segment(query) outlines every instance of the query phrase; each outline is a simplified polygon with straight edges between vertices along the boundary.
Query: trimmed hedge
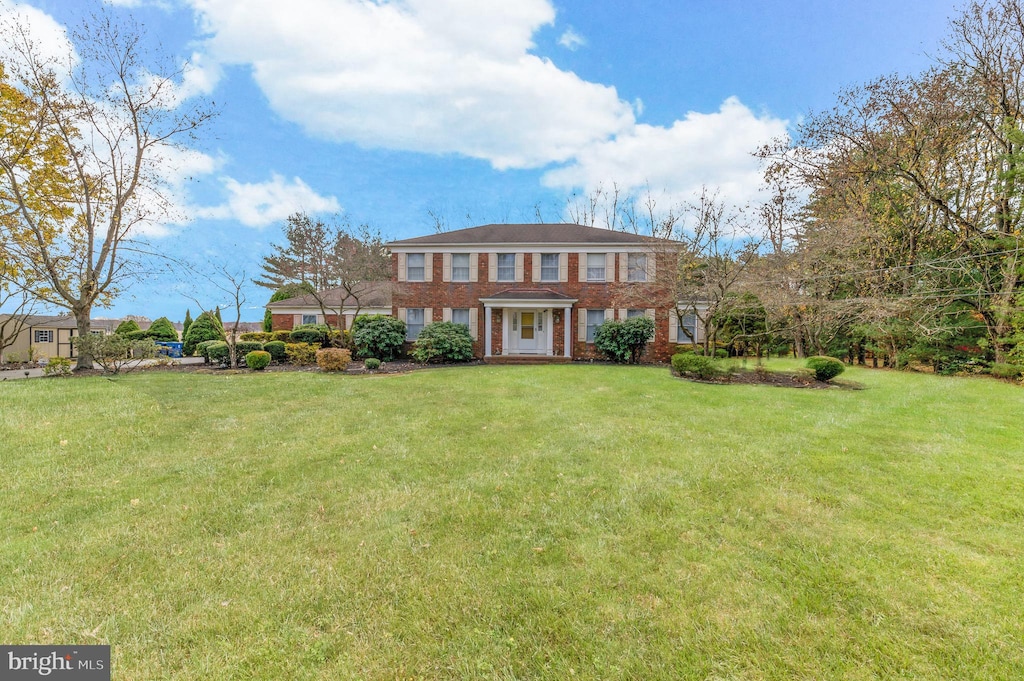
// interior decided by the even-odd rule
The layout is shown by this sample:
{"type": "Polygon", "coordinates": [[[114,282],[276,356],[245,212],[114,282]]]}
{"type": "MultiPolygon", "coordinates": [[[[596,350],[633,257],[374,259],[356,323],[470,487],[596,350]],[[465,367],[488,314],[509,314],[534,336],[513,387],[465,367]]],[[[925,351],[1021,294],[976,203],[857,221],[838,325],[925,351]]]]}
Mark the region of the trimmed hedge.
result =
{"type": "Polygon", "coordinates": [[[334,372],[345,371],[352,359],[350,350],[336,348],[324,348],[316,351],[316,362],[321,371],[330,372],[334,372]]]}
{"type": "Polygon", "coordinates": [[[806,363],[806,367],[811,369],[814,373],[816,379],[823,382],[829,381],[843,372],[846,368],[841,361],[835,358],[826,356],[814,356],[807,359],[806,363]]]}
{"type": "Polygon", "coordinates": [[[265,350],[264,344],[259,342],[245,341],[236,342],[236,358],[240,359],[245,357],[248,353],[265,350]]]}
{"type": "Polygon", "coordinates": [[[211,364],[224,364],[228,363],[230,354],[228,343],[225,341],[215,341],[206,345],[205,350],[206,356],[211,364]]]}
{"type": "Polygon", "coordinates": [[[690,352],[674,354],[671,359],[672,368],[678,375],[708,380],[727,374],[727,370],[722,367],[719,361],[712,357],[700,355],[690,352]]]}
{"type": "Polygon", "coordinates": [[[195,349],[196,354],[204,358],[205,363],[210,361],[208,350],[209,346],[224,341],[212,340],[209,340],[198,343],[195,349]]]}
{"type": "Polygon", "coordinates": [[[318,344],[323,345],[327,342],[329,330],[326,325],[310,324],[298,326],[291,331],[289,335],[289,340],[293,343],[299,343],[318,344]]]}
{"type": "Polygon", "coordinates": [[[320,345],[304,343],[287,343],[285,347],[286,356],[289,362],[296,365],[311,365],[316,363],[316,353],[320,345]]]}
{"type": "Polygon", "coordinates": [[[273,361],[278,362],[283,362],[286,358],[286,344],[281,341],[274,340],[264,344],[263,350],[269,353],[273,361]]]}
{"type": "Polygon", "coordinates": [[[247,367],[253,370],[260,371],[266,368],[271,363],[271,356],[269,352],[263,351],[254,351],[245,355],[245,362],[247,367]]]}

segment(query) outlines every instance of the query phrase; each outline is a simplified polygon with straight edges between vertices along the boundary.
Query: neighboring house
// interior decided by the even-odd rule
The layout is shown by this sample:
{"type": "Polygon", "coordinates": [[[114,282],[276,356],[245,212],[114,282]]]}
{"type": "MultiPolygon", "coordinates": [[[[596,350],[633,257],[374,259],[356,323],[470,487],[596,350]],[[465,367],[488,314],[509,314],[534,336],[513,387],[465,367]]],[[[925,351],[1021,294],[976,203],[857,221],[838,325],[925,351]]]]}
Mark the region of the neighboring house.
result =
{"type": "Polygon", "coordinates": [[[691,342],[681,330],[670,290],[680,243],[622,232],[572,224],[507,224],[476,227],[389,243],[396,284],[392,312],[406,323],[411,341],[426,324],[440,320],[466,323],[473,337],[475,354],[484,358],[499,356],[545,356],[565,358],[588,358],[598,356],[593,343],[596,328],[607,320],[646,315],[655,322],[655,335],[647,353],[650,359],[667,360],[675,350],[676,342],[691,342]]]}
{"type": "Polygon", "coordinates": [[[340,288],[326,290],[317,295],[311,294],[270,303],[266,306],[272,315],[272,329],[277,330],[292,329],[303,324],[329,324],[333,327],[339,327],[339,312],[344,318],[344,328],[350,328],[358,307],[358,313],[392,315],[392,284],[388,282],[371,282],[364,285],[363,289],[357,292],[360,300],[357,301],[340,288]]]}
{"type": "MultiPolygon", "coordinates": [[[[13,361],[17,358],[24,361],[62,357],[75,358],[76,354],[71,340],[77,333],[77,323],[72,315],[31,315],[26,320],[18,336],[13,343],[4,350],[5,360],[13,361]]],[[[111,334],[121,320],[93,319],[90,323],[90,331],[95,334],[111,334]]],[[[6,319],[10,315],[0,315],[0,319],[6,319]]]]}

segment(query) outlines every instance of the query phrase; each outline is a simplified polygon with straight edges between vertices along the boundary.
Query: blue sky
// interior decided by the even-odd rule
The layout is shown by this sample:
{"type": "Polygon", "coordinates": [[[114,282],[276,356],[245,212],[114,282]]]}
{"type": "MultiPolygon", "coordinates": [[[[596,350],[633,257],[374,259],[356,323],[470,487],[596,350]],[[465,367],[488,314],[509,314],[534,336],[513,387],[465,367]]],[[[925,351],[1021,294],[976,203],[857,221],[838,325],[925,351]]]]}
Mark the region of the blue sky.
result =
{"type": "MultiPolygon", "coordinates": [[[[154,244],[169,256],[189,258],[200,266],[258,275],[260,259],[281,236],[283,218],[295,210],[347,214],[353,223],[367,222],[396,240],[433,232],[429,211],[444,216],[452,228],[495,222],[531,222],[539,209],[545,221],[564,221],[568,197],[614,182],[627,188],[649,187],[668,202],[688,197],[702,184],[722,187],[723,195],[738,203],[757,202],[758,169],[749,152],[811,111],[831,107],[838,89],[892,72],[913,73],[929,66],[956,6],[944,0],[859,0],[855,2],[722,0],[609,1],[555,0],[119,0],[107,2],[114,13],[131,13],[166,54],[193,64],[181,90],[214,100],[221,114],[171,173],[176,181],[187,177],[176,200],[188,219],[159,228],[154,244]]],[[[181,320],[186,309],[227,303],[213,286],[167,274],[140,282],[95,316],[143,315],[181,320]]],[[[89,5],[78,0],[0,0],[0,9],[26,13],[43,35],[80,22],[89,5]]],[[[270,291],[248,286],[245,319],[258,320],[270,291]]]]}

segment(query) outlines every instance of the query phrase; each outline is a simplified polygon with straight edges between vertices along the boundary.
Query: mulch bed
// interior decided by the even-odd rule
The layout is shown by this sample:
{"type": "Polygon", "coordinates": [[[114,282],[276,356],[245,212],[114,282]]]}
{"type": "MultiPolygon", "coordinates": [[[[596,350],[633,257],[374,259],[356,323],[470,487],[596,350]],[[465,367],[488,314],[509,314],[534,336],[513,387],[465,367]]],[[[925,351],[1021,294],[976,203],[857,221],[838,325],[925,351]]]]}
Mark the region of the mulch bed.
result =
{"type": "Polygon", "coordinates": [[[799,372],[765,371],[742,369],[731,374],[708,380],[679,376],[683,380],[699,383],[721,385],[765,385],[779,387],[807,389],[839,389],[856,390],[863,389],[862,385],[855,382],[835,379],[829,382],[818,381],[811,373],[799,372]]]}

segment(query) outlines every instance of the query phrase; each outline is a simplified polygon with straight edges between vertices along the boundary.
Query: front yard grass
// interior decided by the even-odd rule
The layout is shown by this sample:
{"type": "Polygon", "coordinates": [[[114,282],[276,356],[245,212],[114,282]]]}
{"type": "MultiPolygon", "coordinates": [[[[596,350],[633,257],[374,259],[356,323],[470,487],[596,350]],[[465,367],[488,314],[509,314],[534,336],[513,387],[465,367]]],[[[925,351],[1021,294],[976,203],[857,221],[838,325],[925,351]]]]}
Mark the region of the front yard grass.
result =
{"type": "Polygon", "coordinates": [[[663,369],[607,366],[479,367],[390,376],[137,374],[118,379],[31,380],[0,384],[0,467],[0,641],[7,643],[111,643],[115,679],[395,679],[399,678],[600,679],[1013,679],[1024,667],[1024,441],[1021,437],[1024,391],[1003,383],[852,369],[843,374],[866,390],[805,390],[689,383],[663,369]]]}

